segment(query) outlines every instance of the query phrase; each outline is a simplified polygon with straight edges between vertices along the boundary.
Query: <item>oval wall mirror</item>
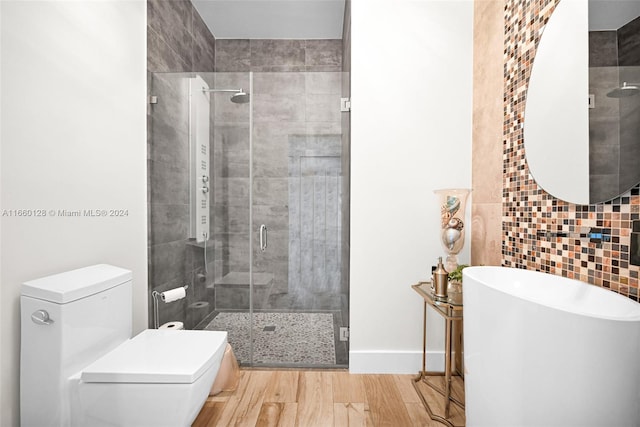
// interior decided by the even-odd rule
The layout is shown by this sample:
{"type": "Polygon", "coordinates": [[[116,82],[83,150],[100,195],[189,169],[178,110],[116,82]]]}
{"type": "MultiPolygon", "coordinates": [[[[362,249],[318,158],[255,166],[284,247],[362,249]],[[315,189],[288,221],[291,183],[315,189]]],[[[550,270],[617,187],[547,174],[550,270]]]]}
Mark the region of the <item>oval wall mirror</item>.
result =
{"type": "Polygon", "coordinates": [[[620,0],[561,0],[548,21],[538,47],[531,73],[524,116],[524,139],[525,153],[531,174],[539,186],[557,198],[577,204],[593,204],[611,200],[640,183],[640,2],[620,0]]]}

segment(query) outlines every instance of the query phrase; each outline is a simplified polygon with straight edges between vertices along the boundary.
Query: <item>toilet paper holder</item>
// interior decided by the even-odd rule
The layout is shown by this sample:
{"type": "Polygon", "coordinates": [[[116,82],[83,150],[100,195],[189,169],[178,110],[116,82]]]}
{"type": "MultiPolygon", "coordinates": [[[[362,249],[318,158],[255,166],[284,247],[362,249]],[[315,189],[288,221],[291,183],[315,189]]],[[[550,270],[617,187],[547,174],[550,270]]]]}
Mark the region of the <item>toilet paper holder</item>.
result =
{"type": "MultiPolygon", "coordinates": [[[[165,301],[163,297],[162,296],[163,293],[154,290],[152,293],[153,300],[154,306],[153,308],[154,312],[154,325],[155,329],[159,329],[159,314],[158,299],[162,299],[164,303],[172,302],[170,301],[165,301]]],[[[183,288],[186,294],[186,291],[189,287],[189,285],[185,285],[181,288],[183,288]]],[[[180,288],[175,288],[178,289],[180,288]]]]}

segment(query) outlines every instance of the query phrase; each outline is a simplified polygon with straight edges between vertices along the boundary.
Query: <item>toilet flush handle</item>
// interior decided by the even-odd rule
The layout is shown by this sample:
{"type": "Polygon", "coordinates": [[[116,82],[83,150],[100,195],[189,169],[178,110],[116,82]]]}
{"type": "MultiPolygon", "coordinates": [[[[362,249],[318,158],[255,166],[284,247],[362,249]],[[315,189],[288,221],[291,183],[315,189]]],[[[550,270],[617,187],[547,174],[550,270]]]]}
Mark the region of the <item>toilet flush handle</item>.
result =
{"type": "Polygon", "coordinates": [[[31,316],[32,321],[37,324],[40,325],[50,325],[55,322],[49,317],[49,316],[48,312],[44,310],[36,310],[31,316]]]}

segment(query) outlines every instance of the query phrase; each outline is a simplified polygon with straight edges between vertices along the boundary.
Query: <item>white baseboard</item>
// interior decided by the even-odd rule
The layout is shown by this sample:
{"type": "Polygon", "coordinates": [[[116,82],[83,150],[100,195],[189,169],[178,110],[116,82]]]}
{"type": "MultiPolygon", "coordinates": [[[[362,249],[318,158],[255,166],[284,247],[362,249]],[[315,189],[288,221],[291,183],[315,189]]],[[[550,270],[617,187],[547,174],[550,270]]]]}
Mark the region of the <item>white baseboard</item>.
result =
{"type": "MultiPolygon", "coordinates": [[[[378,374],[414,374],[419,372],[422,367],[422,352],[416,351],[349,351],[349,373],[355,373],[378,374]]],[[[444,370],[444,351],[427,351],[426,363],[428,371],[440,371],[444,370]]]]}

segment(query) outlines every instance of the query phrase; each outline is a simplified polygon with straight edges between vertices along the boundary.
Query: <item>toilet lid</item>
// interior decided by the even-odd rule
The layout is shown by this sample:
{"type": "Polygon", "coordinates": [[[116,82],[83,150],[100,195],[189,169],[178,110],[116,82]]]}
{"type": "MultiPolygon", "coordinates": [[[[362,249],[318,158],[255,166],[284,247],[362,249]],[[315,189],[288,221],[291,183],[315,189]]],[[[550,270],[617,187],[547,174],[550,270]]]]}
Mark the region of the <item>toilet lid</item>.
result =
{"type": "Polygon", "coordinates": [[[93,363],[83,370],[81,377],[83,382],[114,383],[193,383],[216,361],[220,361],[226,347],[228,333],[216,331],[170,330],[148,329],[122,344],[93,363]]]}

